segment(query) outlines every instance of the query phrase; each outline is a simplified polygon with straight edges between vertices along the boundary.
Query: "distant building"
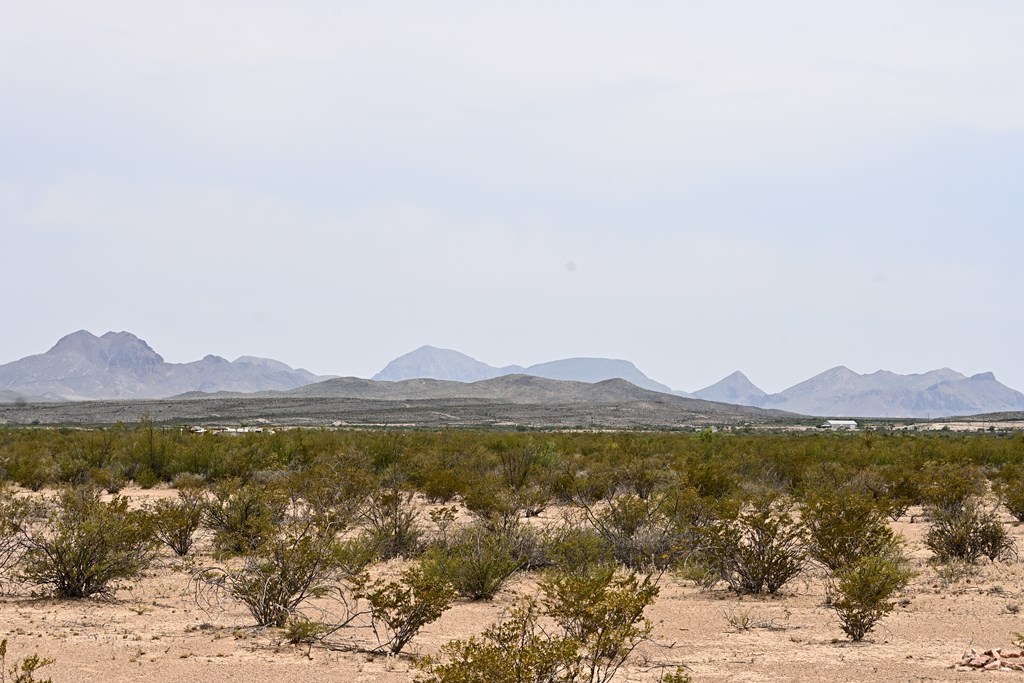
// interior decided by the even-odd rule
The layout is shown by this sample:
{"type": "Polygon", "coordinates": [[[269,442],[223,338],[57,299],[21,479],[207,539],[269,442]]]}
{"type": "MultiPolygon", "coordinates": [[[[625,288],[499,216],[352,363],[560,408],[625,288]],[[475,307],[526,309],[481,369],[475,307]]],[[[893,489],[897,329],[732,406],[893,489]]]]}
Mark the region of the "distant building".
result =
{"type": "Polygon", "coordinates": [[[819,427],[822,429],[826,429],[835,431],[846,430],[856,430],[858,427],[858,423],[853,420],[827,420],[819,427]]]}

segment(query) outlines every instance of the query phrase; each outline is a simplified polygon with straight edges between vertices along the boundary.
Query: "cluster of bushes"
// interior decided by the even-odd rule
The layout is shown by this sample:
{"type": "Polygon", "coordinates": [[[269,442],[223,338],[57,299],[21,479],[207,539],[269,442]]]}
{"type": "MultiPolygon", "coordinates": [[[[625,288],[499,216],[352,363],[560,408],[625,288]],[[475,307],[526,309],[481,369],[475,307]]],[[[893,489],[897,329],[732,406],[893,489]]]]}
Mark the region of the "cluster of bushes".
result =
{"type": "Polygon", "coordinates": [[[200,600],[236,600],[260,626],[282,628],[294,642],[319,642],[344,636],[349,625],[368,625],[379,641],[371,650],[396,654],[457,599],[490,600],[518,571],[542,572],[540,600],[524,602],[507,620],[472,640],[454,643],[426,669],[431,681],[481,680],[467,662],[485,662],[508,672],[508,642],[520,643],[517,656],[542,680],[606,681],[649,630],[641,614],[658,593],[652,575],[668,572],[740,594],[779,593],[811,567],[824,574],[840,626],[853,640],[862,640],[889,611],[911,577],[902,542],[889,525],[913,506],[922,505],[930,524],[926,542],[938,562],[1008,558],[1015,550],[990,501],[990,487],[1017,518],[1024,517],[1024,438],[998,436],[627,434],[384,433],[294,430],[237,436],[196,435],[148,424],[104,430],[0,430],[0,475],[33,490],[61,483],[62,491],[48,502],[0,492],[0,581],[28,583],[69,599],[106,593],[143,572],[162,544],[188,561],[191,582],[200,600]],[[141,485],[169,482],[178,496],[135,511],[117,494],[108,500],[98,490],[115,494],[130,479],[141,485]],[[399,556],[410,563],[395,579],[371,578],[370,565],[399,556]],[[558,525],[536,526],[528,522],[555,504],[563,515],[558,525]],[[194,540],[204,529],[213,553],[194,558],[194,540]],[[559,624],[556,632],[538,630],[538,618],[559,624]],[[600,615],[572,611],[600,604],[600,615]],[[422,499],[435,504],[425,515],[422,499]]]}

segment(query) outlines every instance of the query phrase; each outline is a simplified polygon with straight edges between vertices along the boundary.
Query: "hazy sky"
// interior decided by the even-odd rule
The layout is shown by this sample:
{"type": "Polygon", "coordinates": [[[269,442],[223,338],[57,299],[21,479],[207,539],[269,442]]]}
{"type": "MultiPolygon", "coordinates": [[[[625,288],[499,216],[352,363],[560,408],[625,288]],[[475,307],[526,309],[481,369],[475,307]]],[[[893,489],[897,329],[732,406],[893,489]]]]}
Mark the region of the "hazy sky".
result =
{"type": "Polygon", "coordinates": [[[392,358],[424,344],[455,348],[496,366],[575,356],[626,357],[658,381],[693,391],[739,368],[767,391],[776,391],[833,366],[917,373],[945,365],[969,374],[989,370],[1024,391],[1024,267],[1024,4],[1016,0],[807,2],[451,2],[75,1],[13,0],[0,3],[0,267],[4,282],[0,363],[43,351],[71,330],[132,330],[172,362],[251,353],[323,373],[371,376],[392,358]]]}

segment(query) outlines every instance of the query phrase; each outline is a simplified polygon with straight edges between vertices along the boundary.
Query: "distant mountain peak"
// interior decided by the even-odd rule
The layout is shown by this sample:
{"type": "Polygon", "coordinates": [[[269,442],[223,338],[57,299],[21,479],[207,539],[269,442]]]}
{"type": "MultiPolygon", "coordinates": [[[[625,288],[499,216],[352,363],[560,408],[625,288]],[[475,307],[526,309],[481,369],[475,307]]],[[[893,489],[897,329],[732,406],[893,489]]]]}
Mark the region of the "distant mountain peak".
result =
{"type": "Polygon", "coordinates": [[[551,379],[594,383],[615,378],[623,379],[637,386],[654,391],[669,393],[670,388],[647,377],[632,362],[620,359],[581,357],[564,359],[537,364],[527,368],[517,365],[494,367],[454,350],[424,345],[391,361],[371,379],[381,381],[401,381],[409,379],[420,378],[464,382],[474,382],[514,374],[520,374],[551,379]]]}
{"type": "Polygon", "coordinates": [[[210,355],[199,361],[181,364],[168,363],[143,340],[130,332],[109,331],[98,337],[86,330],[80,330],[63,337],[45,353],[27,357],[0,366],[0,391],[32,397],[65,397],[71,400],[161,398],[196,390],[217,391],[239,391],[286,390],[324,379],[304,370],[297,370],[273,361],[263,364],[233,364],[221,357],[210,355]]]}
{"type": "Polygon", "coordinates": [[[507,374],[522,368],[495,368],[458,351],[424,345],[391,361],[371,379],[382,381],[400,381],[408,379],[420,378],[468,382],[474,382],[507,374]]]}
{"type": "Polygon", "coordinates": [[[690,396],[706,400],[742,405],[757,405],[767,396],[765,392],[751,382],[743,372],[737,370],[721,380],[714,384],[692,393],[690,396]]]}
{"type": "Polygon", "coordinates": [[[64,351],[81,349],[84,346],[92,346],[100,339],[86,330],[82,329],[64,336],[59,339],[46,353],[54,353],[64,351]]]}

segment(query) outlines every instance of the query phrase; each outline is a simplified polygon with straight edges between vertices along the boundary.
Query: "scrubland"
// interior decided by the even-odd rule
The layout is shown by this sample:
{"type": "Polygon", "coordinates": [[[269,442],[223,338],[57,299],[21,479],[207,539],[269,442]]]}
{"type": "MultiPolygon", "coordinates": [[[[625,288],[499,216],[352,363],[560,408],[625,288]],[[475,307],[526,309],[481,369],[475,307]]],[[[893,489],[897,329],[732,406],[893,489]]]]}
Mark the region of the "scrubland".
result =
{"type": "Polygon", "coordinates": [[[971,434],[574,433],[281,431],[274,434],[198,435],[145,424],[101,430],[0,430],[0,582],[0,630],[11,680],[436,681],[657,681],[950,680],[986,674],[957,667],[965,650],[1001,647],[1003,669],[1013,670],[1024,595],[1024,566],[1017,559],[1024,515],[1024,439],[1021,435],[971,434]]]}

